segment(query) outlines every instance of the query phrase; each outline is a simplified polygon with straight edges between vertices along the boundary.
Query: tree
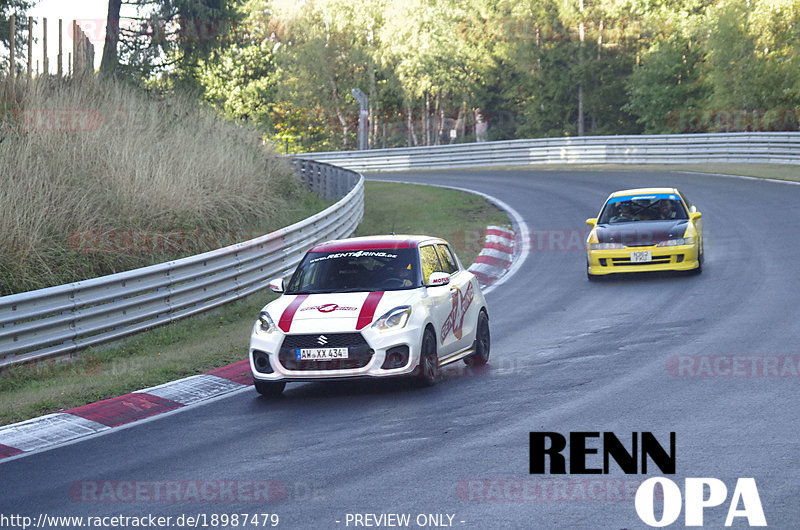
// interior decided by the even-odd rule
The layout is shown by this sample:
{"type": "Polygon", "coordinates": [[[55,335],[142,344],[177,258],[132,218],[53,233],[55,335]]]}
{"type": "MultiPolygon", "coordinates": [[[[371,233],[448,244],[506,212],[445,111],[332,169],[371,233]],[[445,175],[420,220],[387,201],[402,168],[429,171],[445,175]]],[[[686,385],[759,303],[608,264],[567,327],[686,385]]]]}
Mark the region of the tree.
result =
{"type": "Polygon", "coordinates": [[[222,110],[225,116],[232,119],[248,121],[267,134],[272,132],[271,114],[276,97],[278,79],[276,74],[275,53],[280,44],[277,35],[281,30],[276,20],[265,17],[268,13],[264,4],[251,3],[235,33],[236,38],[228,40],[225,46],[213,51],[208,57],[200,59],[194,73],[206,99],[222,110]]]}
{"type": "Polygon", "coordinates": [[[630,112],[638,117],[638,122],[644,126],[644,132],[650,134],[694,132],[689,125],[680,121],[681,112],[701,108],[704,104],[710,90],[701,77],[702,70],[703,50],[699,44],[682,35],[674,35],[667,40],[655,43],[642,60],[642,64],[635,70],[626,83],[629,100],[625,107],[630,112]]]}
{"type": "MultiPolygon", "coordinates": [[[[27,31],[23,31],[27,26],[27,22],[23,15],[34,3],[29,0],[0,0],[0,41],[7,49],[9,45],[10,33],[10,17],[13,13],[16,17],[15,30],[16,28],[15,51],[19,56],[27,42],[27,31]]],[[[8,71],[8,57],[3,57],[1,65],[4,73],[8,71]]]]}
{"type": "Polygon", "coordinates": [[[117,44],[119,40],[120,8],[121,10],[122,0],[108,0],[108,6],[107,13],[106,34],[104,43],[103,54],[100,67],[100,75],[112,75],[118,66],[118,55],[117,44]]]}
{"type": "Polygon", "coordinates": [[[214,51],[225,45],[240,18],[237,10],[238,0],[122,0],[122,5],[134,5],[138,15],[124,20],[132,22],[118,25],[119,40],[118,45],[119,71],[135,79],[146,79],[158,73],[168,73],[172,83],[186,84],[197,89],[193,70],[202,59],[206,58],[214,51]]]}

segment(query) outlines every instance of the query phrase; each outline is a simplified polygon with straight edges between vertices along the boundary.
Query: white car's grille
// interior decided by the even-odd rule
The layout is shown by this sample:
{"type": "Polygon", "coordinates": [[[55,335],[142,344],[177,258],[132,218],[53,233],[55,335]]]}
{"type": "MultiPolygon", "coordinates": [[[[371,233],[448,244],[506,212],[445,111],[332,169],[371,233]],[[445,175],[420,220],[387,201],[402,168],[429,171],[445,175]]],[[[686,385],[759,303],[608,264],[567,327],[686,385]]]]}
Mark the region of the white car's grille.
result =
{"type": "Polygon", "coordinates": [[[289,370],[336,370],[361,368],[367,365],[370,361],[374,352],[360,333],[317,333],[315,334],[291,335],[286,336],[279,351],[279,360],[283,367],[289,370]],[[297,350],[306,348],[348,348],[348,359],[320,360],[297,360],[297,350]]]}

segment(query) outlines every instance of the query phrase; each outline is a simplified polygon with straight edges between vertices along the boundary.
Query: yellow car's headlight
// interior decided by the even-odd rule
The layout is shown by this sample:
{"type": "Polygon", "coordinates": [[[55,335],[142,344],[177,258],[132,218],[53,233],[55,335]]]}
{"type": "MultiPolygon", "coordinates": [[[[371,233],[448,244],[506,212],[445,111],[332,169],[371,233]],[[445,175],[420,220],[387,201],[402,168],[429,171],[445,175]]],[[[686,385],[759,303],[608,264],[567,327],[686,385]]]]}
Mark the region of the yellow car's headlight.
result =
{"type": "Polygon", "coordinates": [[[621,249],[626,247],[620,243],[590,243],[589,248],[592,250],[600,250],[617,249],[621,249]]]}
{"type": "Polygon", "coordinates": [[[686,237],[682,238],[678,238],[660,242],[656,245],[659,247],[663,247],[685,245],[690,245],[694,244],[694,237],[686,237]]]}

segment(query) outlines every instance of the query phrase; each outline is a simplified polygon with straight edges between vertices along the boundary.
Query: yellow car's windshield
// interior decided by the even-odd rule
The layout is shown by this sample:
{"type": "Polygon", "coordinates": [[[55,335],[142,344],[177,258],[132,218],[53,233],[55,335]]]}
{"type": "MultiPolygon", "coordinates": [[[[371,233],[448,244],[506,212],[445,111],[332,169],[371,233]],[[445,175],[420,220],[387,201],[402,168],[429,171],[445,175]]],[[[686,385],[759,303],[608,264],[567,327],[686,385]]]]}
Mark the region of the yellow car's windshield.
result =
{"type": "Polygon", "coordinates": [[[640,195],[613,197],[607,201],[598,220],[598,224],[611,224],[642,221],[671,220],[688,219],[687,213],[681,201],[673,194],[649,194],[647,195],[640,195]]]}

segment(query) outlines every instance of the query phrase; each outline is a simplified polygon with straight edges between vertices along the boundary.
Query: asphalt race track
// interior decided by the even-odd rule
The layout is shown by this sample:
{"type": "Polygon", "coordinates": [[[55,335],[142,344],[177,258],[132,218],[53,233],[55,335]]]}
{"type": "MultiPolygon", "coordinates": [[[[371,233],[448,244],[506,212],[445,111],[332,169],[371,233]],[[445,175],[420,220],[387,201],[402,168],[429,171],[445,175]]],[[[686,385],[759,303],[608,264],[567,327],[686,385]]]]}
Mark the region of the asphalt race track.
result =
{"type": "MultiPolygon", "coordinates": [[[[90,516],[205,516],[210,527],[212,514],[279,514],[278,528],[356,528],[354,514],[410,514],[410,528],[434,522],[459,528],[647,528],[635,511],[633,497],[639,482],[662,474],[651,462],[647,474],[625,475],[612,461],[609,475],[529,475],[529,432],[613,432],[629,447],[631,433],[649,431],[668,449],[669,433],[676,432],[676,474],[667,476],[683,490],[685,477],[714,477],[727,484],[727,499],[720,506],[704,510],[706,528],[722,528],[738,477],[754,477],[767,522],[770,528],[799,528],[800,455],[798,386],[800,270],[800,185],[695,174],[580,171],[477,170],[376,175],[370,177],[461,186],[493,195],[519,211],[531,231],[530,254],[518,273],[488,295],[493,340],[490,367],[470,373],[461,365],[447,369],[442,383],[430,389],[413,389],[402,383],[290,384],[280,400],[263,399],[253,389],[77,443],[0,464],[0,513],[90,516]],[[703,213],[706,259],[703,275],[659,274],[588,283],[582,244],[587,225],[611,190],[644,186],[677,186],[703,213]],[[153,483],[179,484],[181,502],[153,498],[153,483]],[[236,488],[232,500],[218,491],[190,492],[206,480],[236,488]],[[274,481],[267,500],[253,500],[253,482],[274,481]]],[[[602,452],[587,458],[589,467],[602,467],[602,452]]],[[[443,234],[459,249],[462,234],[443,234]]],[[[747,527],[746,518],[737,516],[732,527],[747,527]]],[[[683,512],[673,527],[685,525],[683,512]]],[[[248,337],[241,337],[244,357],[248,337]]]]}

